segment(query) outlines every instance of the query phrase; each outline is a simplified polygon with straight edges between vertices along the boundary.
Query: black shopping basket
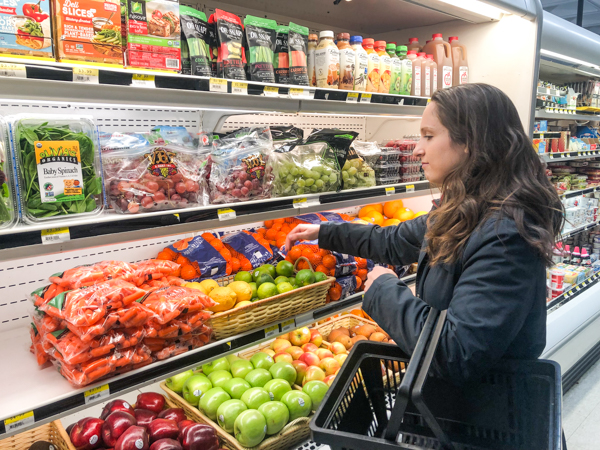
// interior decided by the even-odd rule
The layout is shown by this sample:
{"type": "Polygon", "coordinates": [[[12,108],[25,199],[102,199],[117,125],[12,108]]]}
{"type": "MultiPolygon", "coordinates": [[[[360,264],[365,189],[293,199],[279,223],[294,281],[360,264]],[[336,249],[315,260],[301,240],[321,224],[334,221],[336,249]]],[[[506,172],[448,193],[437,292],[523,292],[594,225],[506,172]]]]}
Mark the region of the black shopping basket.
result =
{"type": "Polygon", "coordinates": [[[333,383],[310,425],[314,441],[320,444],[327,444],[334,450],[418,449],[493,450],[561,450],[561,378],[559,365],[552,361],[541,360],[527,361],[504,361],[488,373],[480,382],[459,388],[427,374],[446,318],[446,311],[431,309],[411,359],[394,345],[363,341],[356,344],[333,383]]]}

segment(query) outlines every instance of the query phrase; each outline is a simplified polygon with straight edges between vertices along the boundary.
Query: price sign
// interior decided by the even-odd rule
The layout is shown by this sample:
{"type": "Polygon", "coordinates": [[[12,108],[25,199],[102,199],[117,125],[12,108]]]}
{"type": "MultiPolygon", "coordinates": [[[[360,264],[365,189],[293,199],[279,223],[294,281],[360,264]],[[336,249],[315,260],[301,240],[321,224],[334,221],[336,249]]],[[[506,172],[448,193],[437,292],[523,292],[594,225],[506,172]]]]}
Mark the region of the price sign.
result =
{"type": "Polygon", "coordinates": [[[243,82],[232,82],[232,92],[233,94],[242,95],[248,95],[248,84],[243,82]]]}
{"type": "Polygon", "coordinates": [[[223,79],[215,78],[210,78],[209,87],[209,91],[212,92],[216,92],[227,93],[227,80],[223,79]]]}
{"type": "Polygon", "coordinates": [[[263,94],[264,96],[277,97],[279,96],[279,88],[271,86],[265,86],[263,90],[263,94]]]}
{"type": "Polygon", "coordinates": [[[414,192],[415,190],[415,186],[413,185],[407,185],[406,188],[406,192],[414,192]]]}
{"type": "Polygon", "coordinates": [[[289,96],[290,98],[299,99],[313,99],[314,97],[314,90],[298,88],[290,88],[289,91],[289,96]]]}
{"type": "Polygon", "coordinates": [[[102,399],[108,398],[110,395],[109,385],[106,384],[86,391],[85,390],[84,395],[85,403],[86,405],[102,399]]]}
{"type": "Polygon", "coordinates": [[[347,94],[346,102],[349,103],[356,103],[358,102],[359,94],[360,93],[352,92],[347,94]]]}
{"type": "Polygon", "coordinates": [[[36,422],[35,421],[33,410],[28,412],[24,413],[4,420],[5,429],[7,433],[23,428],[36,422]]]}
{"type": "Polygon", "coordinates": [[[62,228],[54,228],[41,231],[41,238],[43,244],[49,244],[53,243],[69,241],[70,239],[70,233],[68,227],[64,227],[62,228]]]}
{"type": "Polygon", "coordinates": [[[297,199],[293,199],[293,207],[296,208],[306,208],[310,206],[319,205],[320,203],[319,198],[301,198],[297,199]]]}
{"type": "Polygon", "coordinates": [[[149,88],[155,88],[155,76],[153,75],[139,74],[134,74],[132,78],[132,86],[142,87],[149,88]]]}
{"type": "Polygon", "coordinates": [[[294,329],[295,329],[295,321],[294,319],[290,319],[281,323],[281,331],[284,332],[288,332],[294,329]]]}
{"type": "Polygon", "coordinates": [[[222,208],[217,211],[218,213],[218,217],[220,221],[235,219],[236,217],[236,213],[233,209],[227,208],[222,208]]]}
{"type": "Polygon", "coordinates": [[[278,333],[279,329],[279,325],[275,325],[264,329],[266,339],[274,336],[278,333]]]}
{"type": "Polygon", "coordinates": [[[99,84],[99,70],[97,69],[82,67],[73,67],[73,81],[76,82],[92,84],[99,84]]]}
{"type": "Polygon", "coordinates": [[[395,188],[393,187],[387,187],[385,188],[386,196],[389,196],[395,194],[395,188]]]}
{"type": "Polygon", "coordinates": [[[362,93],[360,97],[360,103],[371,103],[372,98],[372,94],[368,93],[362,93]]]}
{"type": "Polygon", "coordinates": [[[10,77],[23,78],[27,78],[25,65],[21,64],[5,63],[0,63],[0,76],[10,77]]]}

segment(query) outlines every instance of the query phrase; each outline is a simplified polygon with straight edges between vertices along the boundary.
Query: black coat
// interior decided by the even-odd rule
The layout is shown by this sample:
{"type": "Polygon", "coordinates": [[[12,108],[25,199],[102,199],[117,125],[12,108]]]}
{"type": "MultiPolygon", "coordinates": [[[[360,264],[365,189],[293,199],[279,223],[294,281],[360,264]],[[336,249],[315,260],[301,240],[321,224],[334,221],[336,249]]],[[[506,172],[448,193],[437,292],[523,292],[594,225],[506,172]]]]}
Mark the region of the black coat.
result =
{"type": "Polygon", "coordinates": [[[512,219],[489,219],[472,233],[459,260],[451,265],[429,266],[427,254],[423,251],[427,216],[425,215],[397,226],[384,227],[344,223],[326,223],[321,226],[319,234],[320,247],[393,265],[407,265],[418,261],[416,297],[402,281],[390,274],[380,276],[372,285],[364,297],[363,308],[392,338],[405,353],[412,354],[430,308],[448,309],[447,319],[433,363],[433,372],[456,384],[476,379],[501,359],[536,359],[544,350],[546,338],[546,284],[545,265],[543,259],[534,253],[519,234],[512,219]]]}

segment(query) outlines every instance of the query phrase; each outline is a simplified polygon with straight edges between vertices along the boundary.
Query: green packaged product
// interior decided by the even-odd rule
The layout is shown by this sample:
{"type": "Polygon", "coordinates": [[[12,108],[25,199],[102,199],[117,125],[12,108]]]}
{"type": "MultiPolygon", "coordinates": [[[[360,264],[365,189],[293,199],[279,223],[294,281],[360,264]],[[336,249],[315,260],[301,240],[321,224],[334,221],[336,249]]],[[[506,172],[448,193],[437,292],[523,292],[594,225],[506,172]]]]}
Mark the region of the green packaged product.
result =
{"type": "Polygon", "coordinates": [[[182,69],[184,73],[200,76],[211,76],[211,65],[212,59],[209,44],[209,25],[204,13],[187,6],[180,6],[180,14],[182,38],[182,69]],[[185,54],[187,46],[187,55],[185,54]]]}
{"type": "Polygon", "coordinates": [[[277,23],[273,20],[255,17],[248,14],[244,20],[246,39],[248,47],[248,70],[250,80],[255,81],[272,83],[275,82],[275,78],[273,66],[273,61],[275,48],[277,23]]]}

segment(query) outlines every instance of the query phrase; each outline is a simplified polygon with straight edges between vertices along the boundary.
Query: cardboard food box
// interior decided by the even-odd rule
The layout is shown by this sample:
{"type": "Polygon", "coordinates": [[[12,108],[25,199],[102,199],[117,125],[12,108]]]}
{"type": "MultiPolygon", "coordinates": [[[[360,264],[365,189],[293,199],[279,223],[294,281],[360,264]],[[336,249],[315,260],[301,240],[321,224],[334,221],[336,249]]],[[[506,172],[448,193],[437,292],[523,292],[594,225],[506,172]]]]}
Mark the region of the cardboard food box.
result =
{"type": "Polygon", "coordinates": [[[122,0],[121,7],[126,6],[126,43],[125,60],[128,67],[168,70],[179,71],[181,67],[180,48],[180,28],[179,5],[178,1],[166,0],[122,0]]]}
{"type": "Polygon", "coordinates": [[[32,58],[54,60],[52,33],[52,16],[49,2],[42,0],[0,0],[0,54],[19,55],[32,58]]]}
{"type": "Polygon", "coordinates": [[[52,0],[55,13],[55,35],[56,53],[58,61],[88,62],[123,67],[123,62],[121,19],[120,5],[117,0],[110,1],[98,0],[52,0]]]}

